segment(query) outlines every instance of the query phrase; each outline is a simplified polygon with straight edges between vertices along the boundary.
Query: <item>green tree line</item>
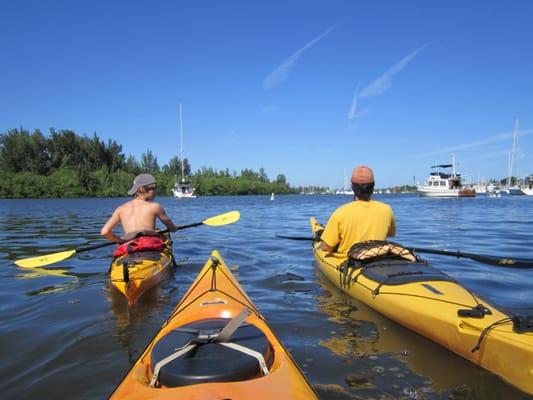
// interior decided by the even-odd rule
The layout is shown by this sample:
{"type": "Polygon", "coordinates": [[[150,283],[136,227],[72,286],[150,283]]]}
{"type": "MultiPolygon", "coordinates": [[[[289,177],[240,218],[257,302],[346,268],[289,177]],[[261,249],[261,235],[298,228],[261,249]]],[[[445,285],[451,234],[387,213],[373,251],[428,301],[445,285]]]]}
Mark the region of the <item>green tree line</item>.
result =
{"type": "Polygon", "coordinates": [[[191,181],[198,195],[233,195],[283,193],[295,193],[282,173],[274,180],[270,180],[262,167],[257,172],[246,168],[239,172],[202,167],[193,173],[188,159],[181,159],[176,156],[171,158],[168,163],[161,167],[152,151],[147,149],[138,161],[133,155],[125,155],[120,144],[113,140],[106,142],[100,139],[96,133],[91,137],[78,135],[74,131],[50,129],[49,134],[45,135],[37,129],[32,132],[19,127],[0,134],[0,198],[85,197],[102,197],[125,196],[136,175],[144,172],[153,174],[158,182],[158,193],[164,195],[170,195],[175,182],[185,178],[191,181]]]}

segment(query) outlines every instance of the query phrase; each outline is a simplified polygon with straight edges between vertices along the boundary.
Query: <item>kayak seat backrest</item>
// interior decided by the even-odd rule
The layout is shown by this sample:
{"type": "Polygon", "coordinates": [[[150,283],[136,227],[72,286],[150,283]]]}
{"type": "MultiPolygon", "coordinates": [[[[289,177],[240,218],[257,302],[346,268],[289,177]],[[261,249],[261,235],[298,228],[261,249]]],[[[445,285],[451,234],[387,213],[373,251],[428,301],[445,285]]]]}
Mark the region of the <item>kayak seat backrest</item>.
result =
{"type": "Polygon", "coordinates": [[[365,277],[382,285],[398,285],[416,282],[433,281],[450,281],[454,282],[453,278],[421,261],[412,262],[399,258],[392,257],[388,258],[378,259],[369,263],[364,263],[361,273],[365,277]]]}
{"type": "MultiPolygon", "coordinates": [[[[251,379],[261,376],[260,367],[256,359],[239,351],[221,345],[215,342],[200,343],[193,350],[163,366],[159,373],[159,383],[165,387],[175,387],[208,382],[227,382],[251,379]]],[[[158,341],[152,350],[151,357],[151,365],[152,371],[158,362],[176,352],[177,349],[185,345],[196,338],[198,330],[207,331],[216,331],[221,329],[232,319],[222,318],[209,318],[185,325],[170,332],[158,341]]],[[[229,341],[256,351],[262,354],[269,368],[273,362],[273,352],[266,337],[262,331],[253,325],[243,323],[233,334],[229,341]]]]}
{"type": "Polygon", "coordinates": [[[126,263],[131,264],[137,264],[142,263],[143,260],[153,261],[157,261],[161,260],[163,256],[161,252],[157,251],[139,251],[141,252],[136,252],[125,256],[116,263],[119,265],[126,263]]]}

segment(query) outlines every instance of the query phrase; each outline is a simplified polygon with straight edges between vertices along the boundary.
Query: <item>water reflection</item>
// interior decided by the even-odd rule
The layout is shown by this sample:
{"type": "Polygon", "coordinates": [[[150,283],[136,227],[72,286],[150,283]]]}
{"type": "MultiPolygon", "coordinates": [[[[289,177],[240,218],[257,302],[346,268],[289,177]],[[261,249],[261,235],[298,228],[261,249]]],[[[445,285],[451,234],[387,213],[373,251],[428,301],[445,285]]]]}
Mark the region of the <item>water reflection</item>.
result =
{"type": "Polygon", "coordinates": [[[317,296],[317,304],[339,327],[335,330],[330,332],[330,336],[319,343],[338,356],[345,358],[345,363],[351,367],[350,372],[345,375],[346,391],[365,396],[373,394],[366,389],[379,387],[380,395],[385,393],[392,398],[437,399],[459,398],[482,399],[522,398],[527,398],[521,391],[510,388],[500,378],[386,318],[371,309],[363,303],[341,292],[318,271],[318,279],[324,290],[324,294],[317,296]]]}

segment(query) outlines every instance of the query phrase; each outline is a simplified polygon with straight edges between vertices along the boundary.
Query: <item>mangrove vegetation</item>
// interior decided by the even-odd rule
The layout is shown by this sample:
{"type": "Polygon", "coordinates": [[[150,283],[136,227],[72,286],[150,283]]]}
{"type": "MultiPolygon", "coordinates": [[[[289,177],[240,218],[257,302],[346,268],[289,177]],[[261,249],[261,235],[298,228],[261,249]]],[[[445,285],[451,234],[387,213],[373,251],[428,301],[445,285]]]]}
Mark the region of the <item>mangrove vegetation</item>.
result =
{"type": "Polygon", "coordinates": [[[171,190],[176,180],[181,180],[182,161],[184,176],[193,183],[198,195],[255,195],[275,193],[295,193],[300,191],[291,187],[282,173],[271,181],[262,167],[257,171],[245,169],[240,171],[218,170],[204,166],[193,172],[189,160],[172,157],[167,164],[160,166],[156,157],[151,150],[147,149],[138,161],[133,155],[125,155],[120,144],[113,140],[106,142],[100,139],[96,133],[91,137],[76,134],[73,130],[58,130],[51,128],[47,136],[37,129],[32,132],[19,127],[0,134],[0,198],[49,198],[72,197],[104,197],[125,196],[136,175],[144,172],[153,174],[157,178],[159,195],[171,195],[171,190]]]}

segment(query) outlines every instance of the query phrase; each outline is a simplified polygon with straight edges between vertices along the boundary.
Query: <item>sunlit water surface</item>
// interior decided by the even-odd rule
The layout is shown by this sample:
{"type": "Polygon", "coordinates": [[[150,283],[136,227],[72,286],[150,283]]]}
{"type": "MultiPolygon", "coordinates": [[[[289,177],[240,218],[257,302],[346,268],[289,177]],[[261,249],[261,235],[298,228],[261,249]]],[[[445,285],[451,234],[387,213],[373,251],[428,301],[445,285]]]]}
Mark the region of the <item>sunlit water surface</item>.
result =
{"type": "MultiPolygon", "coordinates": [[[[314,264],[309,242],[284,240],[275,237],[276,233],[310,237],[309,217],[314,216],[324,222],[336,207],[351,199],[347,196],[313,195],[276,196],[273,202],[269,196],[203,197],[193,200],[158,199],[177,224],[189,224],[234,209],[241,211],[240,222],[223,227],[197,227],[174,234],[176,259],[179,265],[172,278],[131,308],[109,288],[107,272],[110,261],[110,247],[83,253],[43,270],[22,270],[13,265],[14,260],[100,242],[99,230],[114,208],[126,199],[12,200],[0,200],[0,398],[9,399],[106,398],[139,356],[188,287],[213,249],[219,250],[228,264],[236,268],[236,276],[324,399],[372,398],[377,399],[520,399],[529,397],[490,373],[388,320],[357,301],[341,293],[318,273],[314,264]]],[[[408,245],[533,259],[533,197],[517,197],[458,199],[427,199],[406,195],[386,195],[377,198],[392,205],[397,218],[398,234],[395,240],[408,245]]],[[[533,307],[533,270],[514,270],[485,265],[464,259],[440,256],[427,256],[433,265],[496,304],[515,310],[533,307]]]]}

